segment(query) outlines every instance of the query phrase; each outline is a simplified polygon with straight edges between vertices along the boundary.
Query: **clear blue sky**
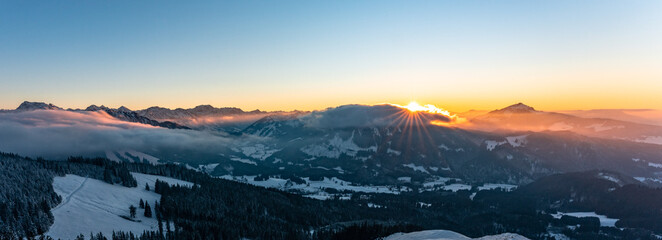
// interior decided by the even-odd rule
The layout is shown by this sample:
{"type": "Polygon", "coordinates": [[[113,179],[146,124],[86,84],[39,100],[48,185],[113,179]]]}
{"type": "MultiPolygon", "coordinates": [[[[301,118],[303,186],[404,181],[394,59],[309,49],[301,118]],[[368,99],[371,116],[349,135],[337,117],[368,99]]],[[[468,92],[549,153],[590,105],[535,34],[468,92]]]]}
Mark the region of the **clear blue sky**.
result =
{"type": "Polygon", "coordinates": [[[0,1],[0,108],[15,108],[22,100],[44,101],[67,107],[84,107],[91,104],[103,104],[114,107],[122,105],[135,109],[156,105],[168,107],[190,107],[200,104],[270,110],[317,109],[349,103],[371,103],[392,102],[402,104],[414,99],[423,104],[430,103],[456,111],[472,108],[490,109],[521,101],[543,109],[612,108],[662,108],[662,1],[11,1],[0,1]]]}

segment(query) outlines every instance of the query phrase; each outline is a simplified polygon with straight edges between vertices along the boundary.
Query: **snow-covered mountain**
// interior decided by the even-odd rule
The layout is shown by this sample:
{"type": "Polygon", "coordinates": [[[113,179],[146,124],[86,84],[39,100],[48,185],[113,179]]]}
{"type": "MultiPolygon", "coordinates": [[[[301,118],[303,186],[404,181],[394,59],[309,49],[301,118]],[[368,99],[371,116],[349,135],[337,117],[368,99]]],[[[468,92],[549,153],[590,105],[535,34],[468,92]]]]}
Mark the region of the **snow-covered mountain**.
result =
{"type": "Polygon", "coordinates": [[[4,113],[21,112],[40,110],[76,111],[103,111],[111,116],[123,121],[145,124],[160,127],[172,129],[190,129],[189,127],[172,122],[166,121],[157,121],[140,115],[136,112],[122,106],[116,109],[109,108],[104,106],[100,106],[92,105],[83,110],[77,109],[68,109],[66,110],[50,103],[24,101],[23,103],[18,106],[15,110],[3,111],[4,113]]]}
{"type": "Polygon", "coordinates": [[[43,110],[61,110],[63,109],[59,107],[52,104],[48,104],[41,102],[33,102],[25,101],[19,105],[16,110],[17,111],[22,111],[43,110]]]}
{"type": "MultiPolygon", "coordinates": [[[[190,131],[194,136],[176,145],[153,146],[140,148],[126,147],[101,151],[101,155],[117,161],[145,161],[154,163],[177,162],[216,176],[272,176],[287,179],[294,176],[312,181],[337,178],[350,184],[388,186],[406,186],[420,188],[469,188],[486,184],[500,184],[519,185],[531,182],[541,177],[556,173],[602,169],[615,171],[637,179],[647,184],[661,183],[662,149],[659,145],[640,143],[628,137],[617,127],[611,128],[612,124],[623,124],[625,129],[650,129],[649,133],[655,133],[656,127],[607,119],[586,119],[563,114],[542,112],[521,103],[472,118],[469,124],[454,121],[447,115],[422,111],[411,111],[399,106],[386,104],[373,106],[347,105],[309,113],[301,112],[268,114],[250,123],[235,134],[214,137],[214,131],[190,131]],[[563,121],[578,131],[553,131],[548,129],[563,121]]],[[[250,114],[237,109],[219,109],[207,106],[186,110],[167,110],[152,108],[152,111],[163,111],[169,114],[181,114],[182,118],[219,114],[250,114]]],[[[113,109],[92,105],[86,111],[102,111],[121,120],[148,123],[154,121],[124,107],[113,109]]]]}
{"type": "Polygon", "coordinates": [[[123,106],[116,109],[109,108],[102,105],[102,106],[91,105],[84,110],[87,111],[103,111],[116,118],[124,121],[140,123],[155,126],[172,129],[190,129],[189,127],[172,122],[168,121],[158,121],[142,116],[136,112],[129,109],[123,106]]]}
{"type": "MultiPolygon", "coordinates": [[[[200,130],[204,130],[217,131],[231,133],[237,133],[259,119],[269,116],[289,115],[289,112],[267,112],[258,110],[250,111],[245,111],[239,108],[229,107],[216,108],[210,105],[200,105],[193,108],[185,109],[181,108],[173,109],[158,107],[152,107],[142,110],[135,111],[141,116],[160,121],[164,121],[173,122],[185,126],[200,130]]],[[[295,111],[294,114],[299,113],[295,111]]]]}
{"type": "MultiPolygon", "coordinates": [[[[553,173],[606,169],[645,179],[659,179],[657,166],[662,158],[662,150],[659,146],[628,141],[590,137],[566,131],[484,132],[453,127],[438,126],[425,121],[401,121],[402,113],[408,118],[435,118],[424,113],[412,113],[393,106],[363,106],[349,105],[298,116],[276,117],[266,117],[249,126],[242,132],[245,137],[213,160],[195,163],[199,165],[215,164],[210,173],[216,175],[252,176],[261,175],[292,175],[314,179],[336,178],[358,184],[395,185],[431,186],[440,179],[457,179],[468,185],[495,183],[519,185],[553,173]]],[[[545,114],[526,107],[518,107],[515,113],[524,110],[533,114],[545,114]]]]}
{"type": "Polygon", "coordinates": [[[609,118],[586,118],[560,113],[539,111],[521,103],[520,103],[501,109],[492,111],[485,114],[474,116],[469,119],[471,124],[466,126],[468,128],[491,132],[498,131],[532,131],[536,132],[553,131],[566,131],[592,137],[611,139],[620,139],[637,142],[657,144],[662,144],[662,126],[650,125],[611,119],[609,118]]]}
{"type": "Polygon", "coordinates": [[[154,119],[168,119],[191,118],[211,116],[223,116],[243,114],[250,113],[263,113],[262,111],[258,110],[246,112],[241,109],[232,107],[216,108],[210,105],[200,105],[193,108],[187,109],[180,108],[174,109],[163,108],[156,106],[152,107],[142,110],[136,111],[142,115],[154,119]]]}
{"type": "MultiPolygon", "coordinates": [[[[34,143],[34,139],[48,139],[47,143],[60,143],[59,148],[72,145],[70,149],[86,147],[113,161],[158,164],[154,168],[185,167],[187,172],[259,186],[277,189],[319,200],[339,199],[369,210],[407,206],[413,209],[436,208],[425,214],[445,211],[447,201],[474,207],[476,218],[483,222],[512,214],[508,209],[523,210],[545,221],[566,223],[568,216],[594,216],[589,221],[604,219],[612,222],[608,227],[619,226],[614,222],[624,219],[620,224],[634,224],[616,211],[608,211],[614,202],[627,201],[657,206],[646,201],[628,198],[630,192],[641,191],[643,185],[662,187],[662,146],[639,142],[629,138],[590,134],[599,133],[619,134],[618,128],[603,129],[615,123],[634,129],[652,126],[607,119],[591,119],[556,113],[544,112],[522,104],[482,114],[477,114],[466,123],[450,114],[434,111],[418,111],[395,105],[346,105],[308,113],[302,112],[267,114],[256,120],[244,120],[247,126],[234,134],[220,134],[214,131],[179,130],[146,126],[152,120],[125,107],[114,109],[93,105],[84,110],[64,110],[48,104],[26,104],[25,110],[0,115],[0,130],[14,135],[0,147],[15,146],[13,142],[34,143]],[[537,202],[534,210],[520,204],[531,200],[534,195],[545,201],[537,202]],[[549,130],[557,121],[564,121],[573,129],[549,130]],[[122,137],[121,144],[112,144],[103,139],[122,137]],[[502,196],[517,196],[518,202],[512,204],[502,196]],[[493,204],[500,204],[498,215],[492,215],[493,204]],[[183,166],[159,165],[164,163],[177,163],[183,166]],[[603,121],[604,125],[594,126],[595,121],[603,121]],[[453,199],[436,200],[446,195],[453,199]],[[580,205],[593,200],[596,204],[580,205]],[[64,142],[64,131],[70,139],[64,142]],[[615,196],[619,201],[606,201],[615,196]],[[574,128],[591,129],[585,132],[574,128]]],[[[127,209],[89,201],[100,196],[114,199],[125,205],[129,200],[119,198],[141,196],[152,199],[158,196],[139,195],[144,191],[97,183],[101,193],[86,188],[81,177],[67,180],[56,178],[56,190],[63,193],[64,205],[54,211],[56,221],[52,231],[67,231],[66,226],[58,225],[58,216],[75,216],[83,210],[103,217],[112,227],[124,221],[116,216],[127,209]],[[85,206],[74,207],[64,214],[62,209],[77,201],[85,206]],[[75,199],[83,193],[84,199],[75,199]]],[[[506,232],[517,232],[529,237],[534,236],[511,228],[477,234],[470,228],[445,228],[450,225],[430,225],[424,229],[452,229],[473,236],[506,232]]],[[[129,230],[154,229],[148,219],[141,224],[131,224],[129,230]]],[[[395,235],[391,237],[423,237],[422,233],[395,235]]],[[[565,229],[551,229],[549,234],[560,234],[565,229]]],[[[445,237],[432,232],[432,240],[445,237]]],[[[513,218],[507,221],[521,222],[527,219],[513,218]]],[[[494,237],[519,237],[515,235],[499,235],[494,237]]],[[[465,224],[473,219],[461,219],[465,224]]]]}
{"type": "Polygon", "coordinates": [[[522,103],[517,103],[504,108],[492,111],[489,113],[498,114],[522,114],[539,112],[532,107],[524,104],[522,103]]]}

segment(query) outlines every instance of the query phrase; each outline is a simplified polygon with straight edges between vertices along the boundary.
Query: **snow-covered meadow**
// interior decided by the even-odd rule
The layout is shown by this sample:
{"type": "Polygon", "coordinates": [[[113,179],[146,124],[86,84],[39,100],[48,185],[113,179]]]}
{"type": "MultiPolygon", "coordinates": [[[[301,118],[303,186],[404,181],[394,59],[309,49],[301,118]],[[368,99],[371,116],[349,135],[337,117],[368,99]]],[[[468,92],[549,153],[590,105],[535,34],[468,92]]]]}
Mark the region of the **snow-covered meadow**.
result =
{"type": "Polygon", "coordinates": [[[62,197],[62,202],[52,210],[55,220],[46,235],[56,239],[72,239],[81,233],[87,236],[92,232],[101,232],[106,236],[111,236],[113,231],[128,231],[139,233],[145,230],[157,230],[157,219],[144,217],[142,209],[138,208],[135,220],[131,221],[120,216],[129,216],[129,205],[138,207],[140,198],[151,205],[160,199],[160,195],[144,188],[147,183],[153,191],[156,179],[167,182],[172,185],[177,184],[185,186],[192,186],[192,183],[171,178],[137,173],[131,173],[138,182],[138,187],[130,188],[119,185],[113,185],[99,180],[87,178],[75,175],[67,175],[63,177],[55,177],[53,185],[55,192],[62,197]]]}

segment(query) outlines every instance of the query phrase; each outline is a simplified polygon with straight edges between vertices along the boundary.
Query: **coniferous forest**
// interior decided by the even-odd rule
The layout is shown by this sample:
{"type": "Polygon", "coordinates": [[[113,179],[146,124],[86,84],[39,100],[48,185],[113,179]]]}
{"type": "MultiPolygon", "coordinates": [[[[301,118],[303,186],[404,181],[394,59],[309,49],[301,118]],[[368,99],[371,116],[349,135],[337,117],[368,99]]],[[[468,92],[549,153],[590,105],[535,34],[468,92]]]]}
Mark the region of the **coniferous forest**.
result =
{"type": "Polygon", "coordinates": [[[119,163],[100,158],[93,159],[73,157],[65,161],[52,161],[27,158],[3,152],[0,156],[0,180],[4,183],[0,191],[0,239],[32,238],[48,239],[42,235],[54,221],[50,210],[62,200],[52,189],[53,177],[74,174],[128,187],[139,187],[130,172],[134,172],[171,177],[191,182],[195,185],[191,188],[157,181],[153,190],[161,195],[160,201],[144,203],[138,214],[148,213],[159,222],[159,230],[139,233],[117,232],[108,237],[98,233],[81,233],[80,239],[347,239],[374,239],[398,232],[407,232],[425,229],[448,229],[473,237],[508,232],[513,232],[535,239],[546,239],[549,226],[581,226],[572,231],[564,230],[564,235],[579,239],[653,239],[653,233],[661,231],[659,213],[649,209],[662,209],[662,203],[650,200],[662,195],[662,190],[635,186],[626,186],[617,189],[609,183],[588,178],[583,173],[552,175],[512,192],[492,191],[481,191],[473,199],[469,198],[469,191],[443,192],[404,193],[400,195],[353,193],[349,200],[315,200],[273,189],[268,189],[220,179],[175,164],[153,165],[142,163],[119,163]],[[579,218],[567,216],[557,219],[550,216],[550,203],[565,202],[568,208],[581,209],[583,204],[593,206],[603,213],[621,216],[617,226],[622,228],[601,228],[597,218],[579,218]],[[581,201],[568,201],[569,189],[585,189],[581,201]],[[377,203],[384,208],[366,208],[368,202],[377,203]],[[431,203],[426,208],[417,202],[431,203]],[[633,195],[650,197],[632,198],[633,195]],[[616,209],[615,205],[628,206],[616,209]]]}

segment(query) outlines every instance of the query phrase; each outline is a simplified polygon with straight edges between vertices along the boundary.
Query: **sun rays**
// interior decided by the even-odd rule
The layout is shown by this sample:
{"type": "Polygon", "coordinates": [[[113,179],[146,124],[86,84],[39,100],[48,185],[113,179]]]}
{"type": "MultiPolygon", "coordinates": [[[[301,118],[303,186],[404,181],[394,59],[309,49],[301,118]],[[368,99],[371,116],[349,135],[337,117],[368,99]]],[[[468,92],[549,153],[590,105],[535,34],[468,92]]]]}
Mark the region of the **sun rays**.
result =
{"type": "Polygon", "coordinates": [[[407,105],[404,106],[396,104],[390,104],[403,109],[402,113],[398,113],[401,115],[409,115],[404,117],[414,118],[415,123],[423,125],[429,124],[441,126],[449,127],[456,124],[464,123],[466,120],[454,114],[452,114],[448,111],[437,107],[431,104],[421,105],[414,100],[407,105]],[[437,115],[441,116],[446,119],[428,119],[427,114],[419,114],[422,113],[427,113],[433,116],[437,115]]]}
{"type": "Polygon", "coordinates": [[[406,151],[413,147],[421,147],[425,148],[427,146],[412,146],[413,142],[424,143],[428,143],[423,145],[435,146],[435,142],[429,128],[436,125],[437,126],[450,127],[458,121],[459,117],[445,110],[430,104],[425,105],[421,105],[414,101],[412,101],[407,105],[389,104],[402,109],[388,117],[393,119],[391,122],[390,127],[395,127],[398,131],[402,131],[402,138],[399,139],[399,144],[406,143],[406,151]]]}

